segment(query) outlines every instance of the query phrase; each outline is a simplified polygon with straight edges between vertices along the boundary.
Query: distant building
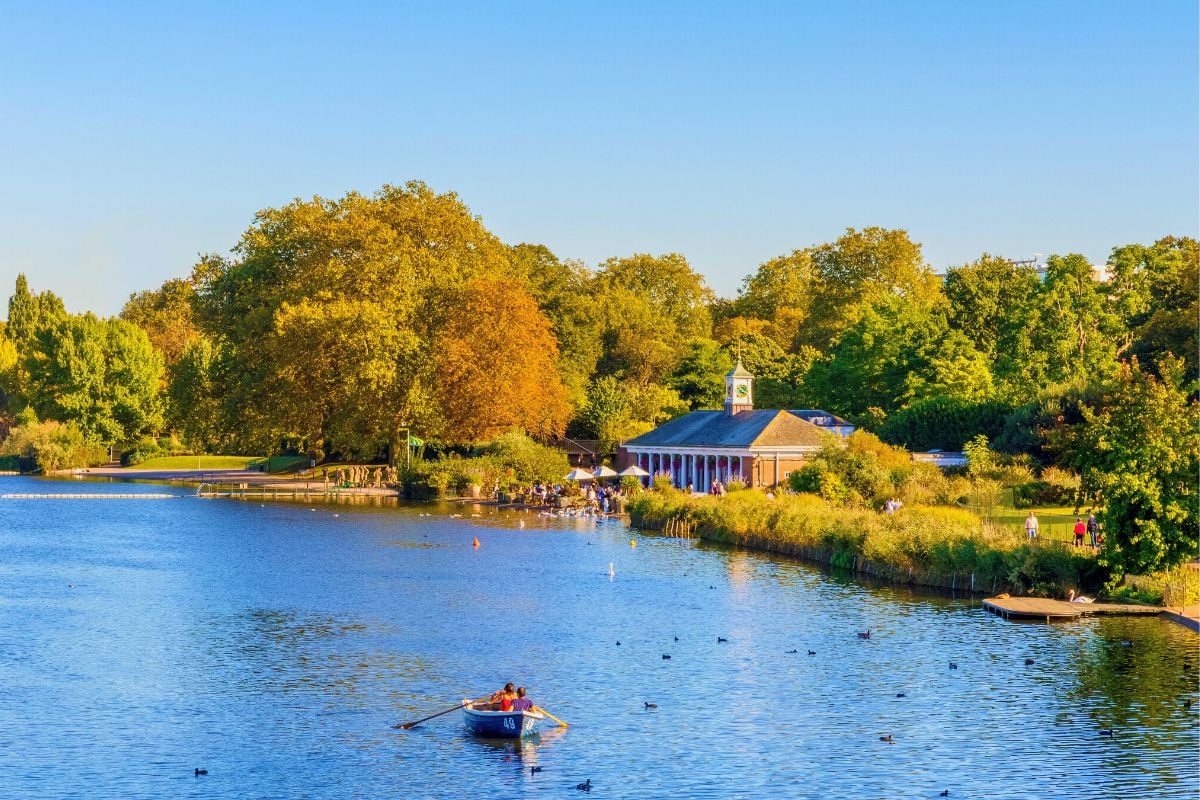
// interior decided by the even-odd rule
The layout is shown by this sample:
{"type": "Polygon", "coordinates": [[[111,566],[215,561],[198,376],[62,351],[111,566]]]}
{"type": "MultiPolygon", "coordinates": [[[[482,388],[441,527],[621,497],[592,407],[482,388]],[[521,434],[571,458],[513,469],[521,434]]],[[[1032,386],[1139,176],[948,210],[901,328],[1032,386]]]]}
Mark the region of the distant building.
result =
{"type": "Polygon", "coordinates": [[[925,452],[915,452],[911,454],[911,460],[915,462],[931,463],[941,468],[967,466],[968,458],[964,452],[945,452],[938,449],[925,452]]]}
{"type": "Polygon", "coordinates": [[[855,427],[841,418],[820,410],[755,410],[752,401],[753,375],[744,369],[739,359],[737,366],[726,375],[725,408],[721,411],[696,411],[668,422],[652,431],[627,441],[618,448],[618,468],[636,465],[653,475],[668,474],[674,486],[706,492],[714,480],[724,483],[733,478],[739,478],[751,486],[773,486],[781,483],[821,448],[823,430],[847,436],[855,427]]]}

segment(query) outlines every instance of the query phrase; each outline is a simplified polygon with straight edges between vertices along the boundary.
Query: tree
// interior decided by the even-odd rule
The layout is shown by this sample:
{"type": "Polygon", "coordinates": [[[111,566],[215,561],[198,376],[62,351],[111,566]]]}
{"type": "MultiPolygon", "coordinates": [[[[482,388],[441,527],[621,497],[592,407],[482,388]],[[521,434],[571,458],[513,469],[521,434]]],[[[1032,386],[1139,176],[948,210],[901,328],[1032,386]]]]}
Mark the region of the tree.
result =
{"type": "Polygon", "coordinates": [[[1038,297],[1036,323],[1032,326],[1031,337],[1021,355],[1031,367],[1024,379],[1033,385],[1091,379],[1107,373],[1115,359],[1120,322],[1105,300],[1103,286],[1097,281],[1094,268],[1083,255],[1072,254],[1065,256],[1049,256],[1046,277],[1038,297]]]}
{"type": "Polygon", "coordinates": [[[997,345],[1011,335],[1011,330],[1028,324],[1029,307],[1040,283],[1036,269],[1030,265],[1014,263],[1008,259],[993,256],[985,253],[976,262],[947,269],[944,289],[949,305],[947,313],[950,323],[967,335],[977,349],[989,355],[996,351],[997,345]]]}
{"type": "Polygon", "coordinates": [[[919,308],[928,308],[942,302],[940,281],[924,261],[919,244],[912,242],[905,231],[870,227],[859,231],[851,228],[835,242],[812,248],[810,254],[815,276],[809,310],[798,344],[809,345],[826,352],[838,343],[842,335],[859,321],[869,309],[897,299],[919,308]]]}
{"type": "Polygon", "coordinates": [[[1119,575],[1125,573],[1146,574],[1174,567],[1197,553],[1200,510],[1196,478],[1200,468],[1200,405],[1195,398],[1196,382],[1185,378],[1183,361],[1170,356],[1159,365],[1160,379],[1141,369],[1136,359],[1121,364],[1106,396],[1093,409],[1083,408],[1084,421],[1063,431],[1057,442],[1065,463],[1082,473],[1081,493],[1102,502],[1104,509],[1100,517],[1104,533],[1103,561],[1119,575]]]}
{"type": "Polygon", "coordinates": [[[319,197],[260,212],[229,258],[205,257],[194,269],[197,321],[222,354],[223,429],[245,448],[273,450],[284,437],[302,439],[309,451],[378,454],[386,444],[393,453],[403,429],[432,430],[442,422],[435,398],[435,344],[464,287],[478,277],[506,278],[511,270],[507,251],[453,193],[438,194],[422,183],[411,182],[402,187],[386,186],[370,198],[353,192],[335,201],[319,197]]]}
{"type": "Polygon", "coordinates": [[[767,322],[766,333],[783,348],[790,349],[796,343],[809,312],[815,278],[811,252],[807,250],[795,250],[791,254],[775,258],[760,265],[754,274],[745,278],[734,306],[737,315],[767,322]]]}
{"type": "Polygon", "coordinates": [[[194,321],[192,302],[194,291],[191,281],[186,279],[169,279],[158,290],[147,290],[131,295],[121,312],[121,318],[136,325],[144,330],[153,344],[163,355],[166,364],[169,368],[179,359],[188,345],[198,338],[199,333],[194,321]]]}
{"type": "Polygon", "coordinates": [[[873,406],[887,413],[927,397],[942,396],[974,401],[986,399],[992,392],[991,377],[985,356],[974,349],[964,334],[950,329],[942,313],[896,300],[864,310],[862,318],[846,331],[831,357],[813,364],[806,382],[820,404],[836,412],[862,418],[873,406]]]}
{"type": "Polygon", "coordinates": [[[198,451],[219,452],[224,441],[221,423],[221,361],[219,352],[209,339],[201,337],[189,342],[170,371],[166,393],[168,401],[168,419],[173,429],[181,434],[185,442],[198,451]]]}
{"type": "Polygon", "coordinates": [[[1149,246],[1133,244],[1114,249],[1109,260],[1108,297],[1122,323],[1122,338],[1117,352],[1130,351],[1147,364],[1155,363],[1168,352],[1182,357],[1193,375],[1197,370],[1198,343],[1196,321],[1200,314],[1200,295],[1196,288],[1200,283],[1200,243],[1189,237],[1166,237],[1149,246]]]}
{"type": "Polygon", "coordinates": [[[70,316],[37,333],[33,347],[26,355],[33,405],[42,417],[76,423],[86,438],[106,443],[121,442],[158,430],[162,424],[162,404],[160,392],[163,369],[162,359],[141,329],[121,319],[100,319],[91,314],[70,316]]]}
{"type": "Polygon", "coordinates": [[[479,278],[461,289],[438,339],[436,395],[441,409],[443,438],[456,444],[486,441],[514,428],[523,429],[543,438],[562,435],[570,415],[566,392],[555,368],[557,348],[549,323],[526,290],[509,282],[479,278]]]}
{"type": "Polygon", "coordinates": [[[734,366],[727,351],[711,339],[696,339],[689,342],[683,358],[667,383],[692,410],[721,408],[724,398],[724,375],[734,366]]]}

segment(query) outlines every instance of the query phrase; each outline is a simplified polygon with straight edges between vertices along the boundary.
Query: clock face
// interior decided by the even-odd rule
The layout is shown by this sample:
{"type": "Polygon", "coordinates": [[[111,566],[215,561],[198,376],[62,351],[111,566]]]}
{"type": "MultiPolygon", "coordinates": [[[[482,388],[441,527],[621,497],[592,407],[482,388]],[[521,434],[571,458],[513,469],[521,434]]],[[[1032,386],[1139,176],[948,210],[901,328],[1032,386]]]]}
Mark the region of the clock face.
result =
{"type": "Polygon", "coordinates": [[[740,384],[736,386],[735,393],[738,398],[743,399],[747,397],[749,393],[749,389],[748,385],[744,384],[740,384]]]}

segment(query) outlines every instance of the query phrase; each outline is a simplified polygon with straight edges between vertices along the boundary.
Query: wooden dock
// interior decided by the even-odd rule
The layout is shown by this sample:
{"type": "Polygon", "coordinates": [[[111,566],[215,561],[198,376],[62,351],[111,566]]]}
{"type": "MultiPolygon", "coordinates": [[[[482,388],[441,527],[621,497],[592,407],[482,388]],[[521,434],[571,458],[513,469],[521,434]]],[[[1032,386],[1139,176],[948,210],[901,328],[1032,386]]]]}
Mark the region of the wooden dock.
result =
{"type": "Polygon", "coordinates": [[[1164,609],[1153,606],[1105,603],[1078,603],[1045,598],[1023,597],[992,597],[982,601],[983,608],[1007,619],[1040,619],[1050,622],[1056,620],[1074,619],[1086,615],[1159,615],[1164,609]]]}

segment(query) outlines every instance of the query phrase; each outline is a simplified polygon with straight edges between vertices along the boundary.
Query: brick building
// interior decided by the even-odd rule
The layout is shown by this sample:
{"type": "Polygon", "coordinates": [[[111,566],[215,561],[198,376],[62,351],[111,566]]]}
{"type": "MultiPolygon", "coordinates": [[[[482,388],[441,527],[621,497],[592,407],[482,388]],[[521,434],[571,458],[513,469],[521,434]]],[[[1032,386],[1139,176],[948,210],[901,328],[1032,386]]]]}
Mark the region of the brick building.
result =
{"type": "Polygon", "coordinates": [[[772,486],[785,482],[789,474],[804,464],[821,446],[823,430],[847,436],[855,427],[837,417],[820,410],[755,410],[752,403],[753,377],[739,362],[727,375],[724,411],[694,411],[622,444],[618,451],[618,468],[636,465],[654,475],[669,474],[675,486],[702,492],[708,490],[713,480],[724,482],[738,476],[750,486],[772,486]]]}

